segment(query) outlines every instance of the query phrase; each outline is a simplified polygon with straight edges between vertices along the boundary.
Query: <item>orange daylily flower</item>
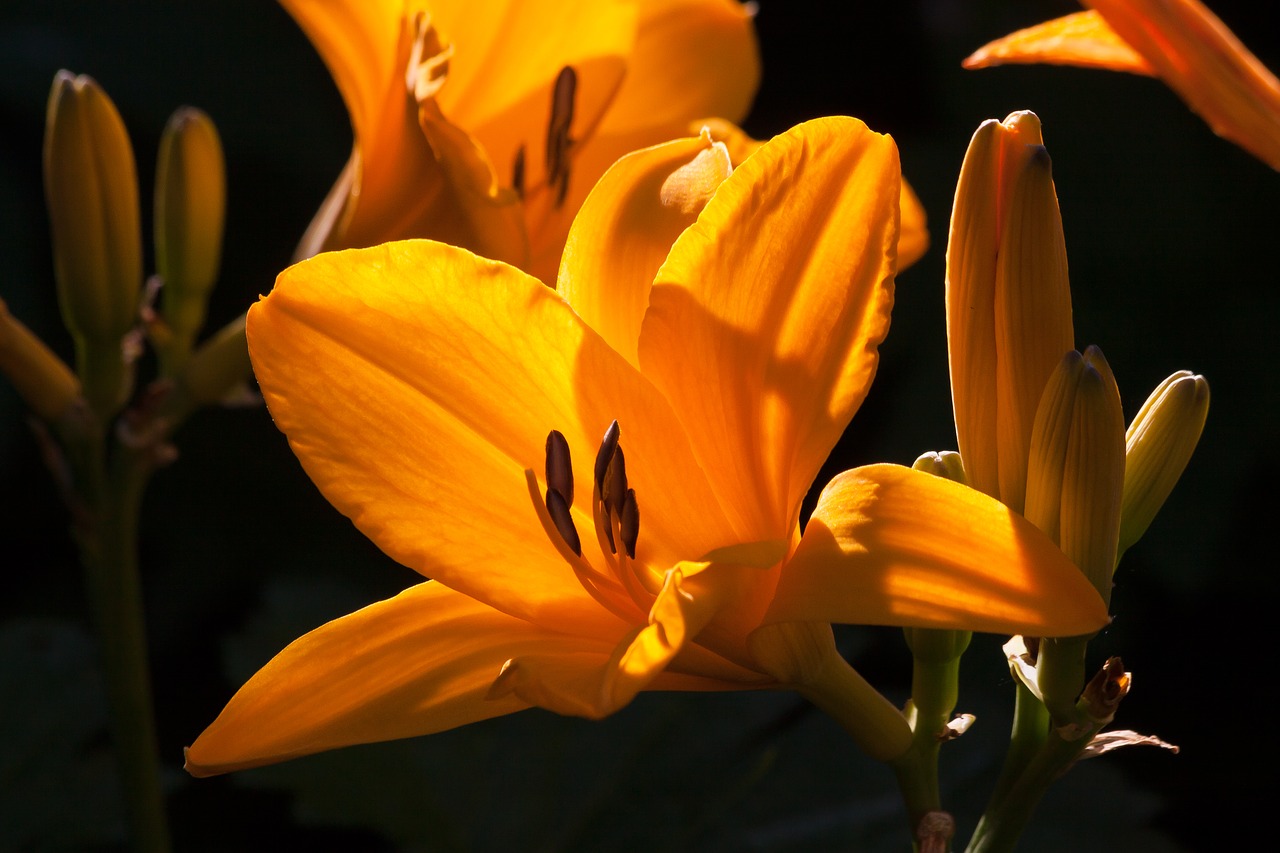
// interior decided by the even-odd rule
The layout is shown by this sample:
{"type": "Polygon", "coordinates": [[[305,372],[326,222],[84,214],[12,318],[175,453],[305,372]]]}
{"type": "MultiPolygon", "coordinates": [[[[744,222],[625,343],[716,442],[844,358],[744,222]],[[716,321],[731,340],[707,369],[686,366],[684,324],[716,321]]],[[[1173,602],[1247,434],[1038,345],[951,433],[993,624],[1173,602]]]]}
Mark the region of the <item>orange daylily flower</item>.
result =
{"type": "MultiPolygon", "coordinates": [[[[188,769],[198,776],[229,771],[350,744],[429,733],[533,706],[596,719],[625,705],[641,690],[724,690],[795,686],[797,678],[858,679],[830,644],[830,621],[1065,635],[1095,631],[1108,620],[1099,596],[1047,537],[995,500],[955,483],[895,465],[871,465],[833,479],[801,536],[799,507],[815,475],[868,392],[890,316],[898,228],[899,168],[896,146],[853,118],[808,122],[772,140],[732,171],[726,147],[706,134],[637,151],[614,164],[587,200],[568,239],[556,291],[514,268],[435,241],[409,241],[319,256],[288,269],[249,314],[249,347],[269,409],[305,468],[327,498],[393,558],[433,579],[317,629],[294,642],[248,682],[188,751],[188,769]]],[[[886,701],[848,716],[856,721],[896,719],[904,750],[911,731],[886,701]]],[[[807,682],[795,688],[838,714],[844,694],[807,682]]]]}
{"type": "Polygon", "coordinates": [[[280,0],[315,45],[332,74],[349,111],[355,138],[351,157],[300,245],[299,258],[327,249],[367,246],[394,239],[429,237],[515,264],[552,283],[569,224],[591,187],[610,164],[626,152],[683,134],[688,121],[711,115],[737,122],[746,114],[759,82],[759,63],[749,7],[732,0],[544,0],[517,3],[480,0],[280,0]]]}
{"type": "Polygon", "coordinates": [[[1272,167],[1280,170],[1280,82],[1209,9],[1196,0],[1082,0],[1090,9],[1016,32],[982,47],[963,62],[965,68],[980,68],[1009,63],[1048,63],[1117,70],[1161,78],[1221,136],[1234,142],[1272,167]]]}

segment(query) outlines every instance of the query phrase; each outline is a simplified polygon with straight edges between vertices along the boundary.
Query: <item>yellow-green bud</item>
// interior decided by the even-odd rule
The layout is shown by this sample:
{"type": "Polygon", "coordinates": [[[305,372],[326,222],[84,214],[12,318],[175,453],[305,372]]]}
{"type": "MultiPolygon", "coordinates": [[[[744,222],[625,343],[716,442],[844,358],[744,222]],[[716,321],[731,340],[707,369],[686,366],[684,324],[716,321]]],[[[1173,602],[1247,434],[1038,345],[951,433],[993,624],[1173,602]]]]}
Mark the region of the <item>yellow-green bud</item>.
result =
{"type": "Polygon", "coordinates": [[[1202,432],[1207,416],[1210,395],[1207,381],[1201,376],[1180,370],[1166,379],[1154,390],[1135,417],[1126,434],[1126,462],[1119,548],[1121,554],[1140,539],[1169,495],[1187,465],[1202,432]]]}
{"type": "Polygon", "coordinates": [[[122,338],[136,325],[142,276],[140,221],[134,157],[124,125],[113,103],[91,78],[60,71],[55,77],[48,106],[44,156],[45,191],[49,209],[59,298],[65,323],[77,346],[77,369],[90,402],[101,415],[112,414],[128,392],[130,380],[121,349],[122,338]]]}
{"type": "Polygon", "coordinates": [[[159,349],[162,375],[174,375],[187,357],[204,322],[208,299],[218,273],[225,212],[225,166],[220,142],[214,123],[201,111],[185,106],[171,117],[162,136],[158,157],[155,197],[155,239],[157,271],[162,280],[162,314],[169,335],[159,349]]]}
{"type": "Polygon", "coordinates": [[[245,334],[245,316],[241,315],[210,338],[190,357],[181,374],[181,385],[196,405],[210,405],[222,402],[234,394],[235,390],[252,376],[252,368],[249,358],[245,334]]]}
{"type": "Polygon", "coordinates": [[[69,367],[23,324],[9,313],[4,301],[0,299],[0,371],[7,376],[25,402],[36,415],[46,422],[54,422],[64,416],[80,396],[80,383],[69,367]]]}
{"type": "Polygon", "coordinates": [[[1084,366],[1076,400],[1063,476],[1059,539],[1061,549],[1088,577],[1104,600],[1109,603],[1118,537],[1125,464],[1124,423],[1119,393],[1113,375],[1100,350],[1091,346],[1084,353],[1084,366]]]}
{"type": "Polygon", "coordinates": [[[1101,351],[1090,346],[1083,355],[1073,352],[1066,354],[1044,388],[1033,429],[1025,516],[1048,534],[1093,583],[1105,601],[1109,601],[1118,534],[1125,465],[1123,417],[1116,383],[1101,351]]]}
{"type": "Polygon", "coordinates": [[[959,453],[954,451],[931,451],[919,456],[912,465],[913,469],[944,478],[962,484],[966,483],[965,473],[962,459],[959,453]]]}

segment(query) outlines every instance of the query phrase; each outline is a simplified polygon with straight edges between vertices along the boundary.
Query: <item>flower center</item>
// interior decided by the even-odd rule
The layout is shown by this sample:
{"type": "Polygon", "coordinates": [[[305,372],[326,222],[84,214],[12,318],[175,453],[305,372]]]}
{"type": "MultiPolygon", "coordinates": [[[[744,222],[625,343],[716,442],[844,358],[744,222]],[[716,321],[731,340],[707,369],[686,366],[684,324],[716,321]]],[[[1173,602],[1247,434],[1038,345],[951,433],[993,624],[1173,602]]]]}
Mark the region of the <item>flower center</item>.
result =
{"type": "MultiPolygon", "coordinates": [[[[550,112],[545,141],[546,186],[554,192],[553,205],[557,210],[564,205],[570,177],[570,154],[575,142],[569,135],[575,112],[577,75],[573,66],[564,66],[559,71],[552,89],[550,112]]],[[[419,104],[436,96],[445,83],[455,48],[440,32],[428,11],[420,11],[414,14],[409,24],[412,42],[405,80],[408,91],[419,104]]],[[[525,144],[516,150],[512,168],[512,188],[523,200],[526,190],[526,165],[525,144]]]]}
{"type": "Polygon", "coordinates": [[[526,472],[535,506],[551,540],[584,587],[598,602],[627,621],[646,617],[660,588],[660,581],[646,565],[635,560],[640,524],[640,515],[635,490],[628,486],[624,456],[620,443],[620,427],[615,419],[608,428],[597,453],[593,473],[592,510],[597,538],[608,571],[597,570],[583,554],[581,539],[572,515],[574,488],[570,451],[567,440],[559,431],[552,430],[547,437],[545,471],[546,491],[542,501],[537,500],[536,482],[531,471],[526,472]]]}

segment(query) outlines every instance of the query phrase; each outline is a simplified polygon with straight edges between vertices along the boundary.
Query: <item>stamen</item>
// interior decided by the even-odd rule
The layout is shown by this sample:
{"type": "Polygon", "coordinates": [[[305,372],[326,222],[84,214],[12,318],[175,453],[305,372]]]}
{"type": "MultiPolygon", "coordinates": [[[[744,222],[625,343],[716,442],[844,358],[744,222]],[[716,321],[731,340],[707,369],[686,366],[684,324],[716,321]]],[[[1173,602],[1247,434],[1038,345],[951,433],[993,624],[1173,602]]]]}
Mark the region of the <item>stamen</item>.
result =
{"type": "Polygon", "coordinates": [[[570,452],[567,440],[558,430],[552,430],[548,435],[546,442],[546,454],[545,477],[548,487],[560,493],[567,505],[572,506],[574,495],[574,486],[570,452]]]}
{"type": "Polygon", "coordinates": [[[556,187],[556,208],[561,207],[567,194],[569,175],[568,152],[572,142],[569,135],[574,112],[577,79],[575,70],[570,66],[565,66],[559,73],[554,86],[546,143],[546,165],[549,184],[556,187]]]}
{"type": "Polygon", "coordinates": [[[639,511],[634,489],[627,489],[621,510],[619,522],[620,528],[620,535],[628,557],[634,559],[637,545],[640,521],[639,511]]]}
{"type": "Polygon", "coordinates": [[[585,558],[571,550],[558,529],[544,500],[540,499],[537,478],[532,469],[526,469],[524,473],[532,506],[549,540],[573,571],[577,579],[588,594],[606,609],[625,621],[633,621],[644,617],[647,609],[642,610],[636,600],[621,587],[616,580],[597,571],[585,558]]]}
{"type": "Polygon", "coordinates": [[[608,466],[601,495],[602,500],[614,515],[620,516],[626,497],[628,487],[625,466],[625,457],[622,449],[619,445],[615,450],[613,457],[608,466]]]}
{"type": "Polygon", "coordinates": [[[522,143],[516,153],[513,166],[512,183],[513,188],[517,195],[523,200],[525,191],[525,163],[526,151],[525,147],[522,143]]]}
{"type": "Polygon", "coordinates": [[[545,497],[546,507],[558,532],[566,544],[577,556],[582,557],[581,540],[572,519],[569,505],[561,494],[553,488],[548,488],[545,497]]]}
{"type": "Polygon", "coordinates": [[[604,479],[620,438],[620,428],[618,423],[615,419],[607,429],[597,454],[594,467],[594,484],[596,489],[600,494],[604,494],[604,479]]]}

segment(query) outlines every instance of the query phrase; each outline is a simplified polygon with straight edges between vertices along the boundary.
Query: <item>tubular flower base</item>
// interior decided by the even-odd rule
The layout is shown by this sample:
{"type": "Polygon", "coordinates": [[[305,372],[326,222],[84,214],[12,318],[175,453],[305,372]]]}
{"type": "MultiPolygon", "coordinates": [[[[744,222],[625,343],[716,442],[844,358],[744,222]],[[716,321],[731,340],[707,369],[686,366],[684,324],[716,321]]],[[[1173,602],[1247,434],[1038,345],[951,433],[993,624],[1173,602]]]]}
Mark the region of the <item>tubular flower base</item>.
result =
{"type": "Polygon", "coordinates": [[[249,311],[248,337],[255,368],[272,414],[321,492],[391,557],[434,579],[319,628],[289,646],[244,686],[188,751],[188,769],[197,776],[231,771],[349,744],[430,733],[531,706],[595,719],[614,712],[643,690],[726,690],[792,686],[839,714],[829,681],[859,705],[844,718],[910,740],[900,716],[832,653],[829,620],[1064,636],[1092,632],[1108,621],[1100,597],[1046,536],[993,499],[954,483],[892,464],[855,469],[833,480],[801,537],[798,521],[802,496],[869,389],[889,322],[898,231],[899,165],[894,143],[850,118],[807,122],[769,142],[730,174],[727,149],[706,135],[644,149],[618,161],[588,198],[567,243],[556,291],[516,269],[437,242],[413,241],[319,256],[282,272],[274,292],[249,311]]]}
{"type": "Polygon", "coordinates": [[[1162,78],[1220,136],[1229,139],[1275,169],[1280,169],[1280,80],[1259,61],[1214,14],[1197,0],[1082,0],[1091,9],[1027,28],[985,45],[964,61],[965,68],[980,68],[1009,63],[1048,63],[1123,71],[1162,78]]]}
{"type": "Polygon", "coordinates": [[[320,52],[346,102],[355,137],[351,158],[298,248],[299,258],[327,249],[367,246],[389,240],[427,236],[518,265],[551,283],[572,218],[596,180],[623,153],[683,134],[688,121],[714,115],[736,122],[746,115],[759,81],[759,62],[749,8],[733,0],[543,0],[515,3],[492,0],[280,0],[320,52]]]}

